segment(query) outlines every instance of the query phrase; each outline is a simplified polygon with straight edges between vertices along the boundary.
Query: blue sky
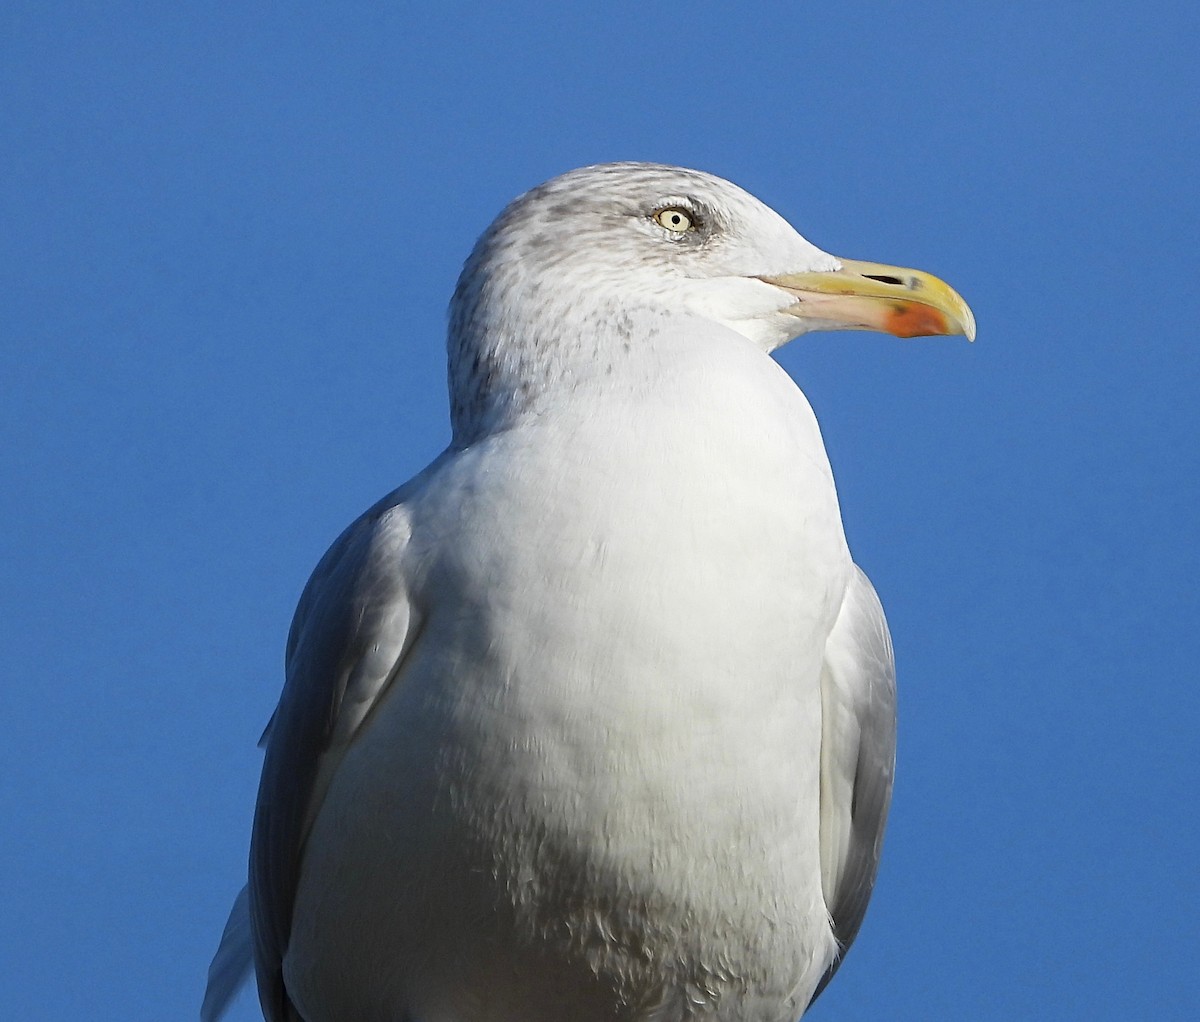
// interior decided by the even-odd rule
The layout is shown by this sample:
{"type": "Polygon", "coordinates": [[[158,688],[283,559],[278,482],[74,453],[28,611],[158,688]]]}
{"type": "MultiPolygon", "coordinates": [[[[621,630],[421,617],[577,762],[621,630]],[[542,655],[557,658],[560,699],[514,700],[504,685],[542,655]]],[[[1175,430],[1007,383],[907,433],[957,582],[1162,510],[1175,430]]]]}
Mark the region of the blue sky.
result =
{"type": "MultiPolygon", "coordinates": [[[[3,621],[0,768],[0,1018],[37,1020],[195,1018],[209,958],[243,872],[260,755],[254,746],[279,691],[283,642],[298,590],[327,544],[365,506],[422,467],[446,442],[444,307],[470,244],[509,198],[551,175],[588,162],[644,158],[700,167],[734,179],[778,209],[815,243],[838,254],[920,267],[948,278],[974,306],[980,340],[899,340],[860,333],[809,335],[779,354],[822,419],[853,551],[880,590],[895,637],[902,700],[898,783],[878,889],[858,943],[812,1019],[1192,1018],[1197,941],[1197,608],[1200,403],[1196,271],[1200,8],[1190,3],[677,3],[538,5],[37,4],[14,0],[0,16],[0,617],[3,621]]],[[[233,1019],[259,1018],[247,995],[233,1019]]]]}

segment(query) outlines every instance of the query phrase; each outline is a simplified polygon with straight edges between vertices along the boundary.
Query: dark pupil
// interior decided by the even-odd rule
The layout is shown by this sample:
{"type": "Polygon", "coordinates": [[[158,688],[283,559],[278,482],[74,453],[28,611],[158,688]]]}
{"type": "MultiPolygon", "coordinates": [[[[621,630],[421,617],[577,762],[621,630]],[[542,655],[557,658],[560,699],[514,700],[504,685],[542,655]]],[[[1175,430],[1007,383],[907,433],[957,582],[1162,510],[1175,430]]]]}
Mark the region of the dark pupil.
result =
{"type": "Polygon", "coordinates": [[[681,218],[678,213],[674,213],[670,215],[672,224],[678,226],[681,222],[681,218]]]}

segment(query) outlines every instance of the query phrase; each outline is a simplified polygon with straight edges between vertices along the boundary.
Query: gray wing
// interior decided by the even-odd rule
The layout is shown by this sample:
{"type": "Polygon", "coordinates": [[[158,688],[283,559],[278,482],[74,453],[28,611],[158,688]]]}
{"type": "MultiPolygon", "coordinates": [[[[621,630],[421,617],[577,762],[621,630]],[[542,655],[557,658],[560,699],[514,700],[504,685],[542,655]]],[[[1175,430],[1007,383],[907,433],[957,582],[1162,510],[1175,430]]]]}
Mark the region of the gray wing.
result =
{"type": "Polygon", "coordinates": [[[248,898],[248,889],[244,886],[238,894],[232,907],[217,950],[209,969],[206,991],[201,1010],[201,1022],[215,1022],[224,1014],[237,991],[248,977],[253,964],[253,942],[251,933],[248,898]]]}
{"type": "Polygon", "coordinates": [[[892,644],[880,602],[868,578],[855,566],[839,616],[827,642],[822,678],[823,727],[821,761],[820,840],[823,892],[839,945],[839,955],[822,978],[813,996],[814,1001],[828,984],[861,926],[876,876],[893,784],[896,737],[896,690],[892,644]]]}
{"type": "Polygon", "coordinates": [[[250,853],[249,911],[260,1000],[268,1022],[288,1022],[296,1017],[283,983],[282,964],[289,940],[303,844],[333,774],[352,738],[396,673],[417,631],[400,562],[409,537],[409,522],[397,490],[347,529],[325,555],[304,590],[289,634],[284,689],[265,737],[265,757],[255,814],[250,853]]]}

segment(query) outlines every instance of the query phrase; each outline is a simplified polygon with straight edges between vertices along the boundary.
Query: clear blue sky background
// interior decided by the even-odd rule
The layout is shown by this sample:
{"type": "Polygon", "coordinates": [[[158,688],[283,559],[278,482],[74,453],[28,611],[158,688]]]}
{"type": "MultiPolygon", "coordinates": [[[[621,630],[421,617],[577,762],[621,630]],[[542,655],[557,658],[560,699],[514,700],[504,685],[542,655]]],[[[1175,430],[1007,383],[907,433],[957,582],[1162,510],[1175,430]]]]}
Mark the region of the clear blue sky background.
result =
{"type": "MultiPolygon", "coordinates": [[[[283,640],[298,591],[327,543],[366,505],[423,466],[445,444],[444,305],[472,241],[510,197],[557,172],[598,160],[651,159],[705,168],[736,180],[777,208],[814,242],[839,254],[922,267],[948,278],[975,307],[980,339],[910,341],[857,333],[808,336],[780,354],[822,418],[853,550],[880,590],[895,634],[902,712],[897,791],[879,886],[861,937],[813,1019],[1188,1019],[1196,1017],[1198,773],[1197,624],[1200,386],[1197,315],[1200,6],[1192,2],[482,4],[65,4],[11,0],[0,13],[0,713],[0,1017],[17,1021],[194,1019],[209,958],[244,870],[262,730],[279,690],[283,640]]],[[[245,995],[234,1019],[259,1017],[245,995]]]]}

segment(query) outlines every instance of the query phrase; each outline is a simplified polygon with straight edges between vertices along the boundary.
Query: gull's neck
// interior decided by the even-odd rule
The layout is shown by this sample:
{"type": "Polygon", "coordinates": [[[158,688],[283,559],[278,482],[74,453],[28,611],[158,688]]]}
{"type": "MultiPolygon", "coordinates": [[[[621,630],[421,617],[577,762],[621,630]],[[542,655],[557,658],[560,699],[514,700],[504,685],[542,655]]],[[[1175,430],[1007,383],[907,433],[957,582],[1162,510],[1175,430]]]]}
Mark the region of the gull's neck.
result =
{"type": "Polygon", "coordinates": [[[455,446],[465,446],[490,433],[504,429],[554,403],[573,400],[584,390],[593,398],[597,393],[642,390],[670,368],[679,347],[680,324],[671,313],[634,303],[591,299],[586,305],[572,304],[572,296],[542,296],[536,317],[516,312],[521,301],[452,307],[448,346],[448,383],[455,446]]]}

